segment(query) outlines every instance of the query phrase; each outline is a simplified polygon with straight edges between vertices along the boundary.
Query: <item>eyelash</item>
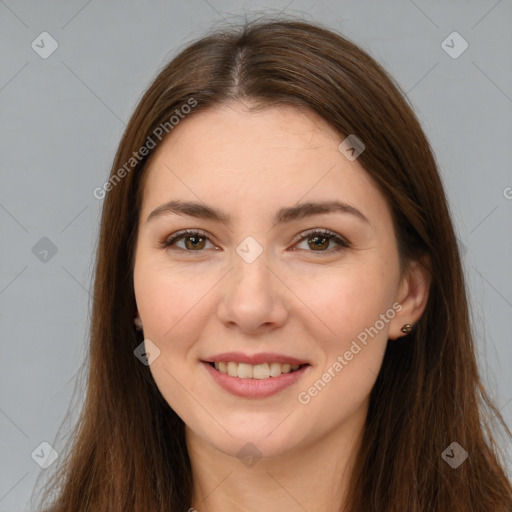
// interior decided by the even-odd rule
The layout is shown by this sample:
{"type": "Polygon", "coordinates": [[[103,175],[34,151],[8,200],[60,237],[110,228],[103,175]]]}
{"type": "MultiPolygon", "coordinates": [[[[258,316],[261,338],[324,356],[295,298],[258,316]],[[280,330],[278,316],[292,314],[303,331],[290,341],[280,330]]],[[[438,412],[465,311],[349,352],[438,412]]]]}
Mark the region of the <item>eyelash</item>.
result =
{"type": "MultiPolygon", "coordinates": [[[[320,235],[330,241],[334,241],[337,245],[335,248],[324,251],[307,251],[319,256],[322,255],[334,253],[351,247],[351,244],[346,240],[330,230],[324,229],[314,229],[300,234],[297,241],[294,243],[298,244],[314,235],[320,235]]],[[[212,242],[207,234],[207,233],[201,230],[191,230],[187,229],[178,232],[161,242],[159,244],[161,249],[170,249],[172,245],[188,236],[198,236],[212,242]]],[[[195,251],[179,248],[173,250],[178,250],[190,253],[198,252],[199,253],[204,251],[202,250],[195,251]]]]}

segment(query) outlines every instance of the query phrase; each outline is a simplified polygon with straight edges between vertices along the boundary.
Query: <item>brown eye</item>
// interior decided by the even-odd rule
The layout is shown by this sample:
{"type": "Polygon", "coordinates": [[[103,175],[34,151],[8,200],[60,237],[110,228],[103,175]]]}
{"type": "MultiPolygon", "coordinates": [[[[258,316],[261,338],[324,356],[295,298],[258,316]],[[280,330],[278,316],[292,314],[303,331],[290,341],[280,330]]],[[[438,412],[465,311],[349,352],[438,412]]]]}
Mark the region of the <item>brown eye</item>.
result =
{"type": "Polygon", "coordinates": [[[327,249],[331,240],[327,237],[322,235],[323,236],[318,236],[316,235],[312,237],[311,236],[307,238],[312,242],[308,242],[310,247],[313,249],[313,248],[318,249],[327,249]]]}
{"type": "Polygon", "coordinates": [[[188,235],[183,238],[185,241],[185,246],[189,249],[200,249],[204,248],[205,241],[206,239],[205,238],[201,236],[192,235],[188,235]]]}
{"type": "Polygon", "coordinates": [[[179,251],[180,250],[188,252],[201,252],[205,247],[206,242],[211,240],[204,232],[192,230],[185,230],[177,233],[170,238],[161,243],[161,248],[169,248],[172,246],[176,246],[179,251]],[[184,241],[184,248],[175,245],[182,240],[184,241]]]}
{"type": "Polygon", "coordinates": [[[299,243],[306,240],[310,250],[307,252],[322,253],[320,254],[336,252],[346,248],[351,247],[349,243],[335,233],[328,230],[315,230],[300,235],[299,243]],[[335,244],[335,248],[329,249],[328,248],[331,242],[335,244]]]}

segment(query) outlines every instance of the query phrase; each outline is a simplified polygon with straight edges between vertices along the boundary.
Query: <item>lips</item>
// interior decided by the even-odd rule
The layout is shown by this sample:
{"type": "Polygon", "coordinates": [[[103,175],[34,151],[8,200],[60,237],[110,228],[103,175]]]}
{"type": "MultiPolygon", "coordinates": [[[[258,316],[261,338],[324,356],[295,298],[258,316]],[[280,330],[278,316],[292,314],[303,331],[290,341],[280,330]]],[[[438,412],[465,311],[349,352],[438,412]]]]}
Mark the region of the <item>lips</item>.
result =
{"type": "Polygon", "coordinates": [[[277,362],[277,363],[295,365],[302,365],[309,364],[308,361],[281,354],[273,353],[260,353],[251,355],[247,355],[239,352],[227,352],[215,355],[203,360],[212,363],[219,362],[228,362],[230,361],[238,363],[244,363],[254,365],[277,362]]]}
{"type": "Polygon", "coordinates": [[[225,390],[237,396],[248,398],[263,398],[273,395],[297,382],[310,368],[310,364],[303,360],[281,354],[265,353],[250,355],[234,352],[229,352],[215,355],[201,362],[216,383],[225,390]]]}

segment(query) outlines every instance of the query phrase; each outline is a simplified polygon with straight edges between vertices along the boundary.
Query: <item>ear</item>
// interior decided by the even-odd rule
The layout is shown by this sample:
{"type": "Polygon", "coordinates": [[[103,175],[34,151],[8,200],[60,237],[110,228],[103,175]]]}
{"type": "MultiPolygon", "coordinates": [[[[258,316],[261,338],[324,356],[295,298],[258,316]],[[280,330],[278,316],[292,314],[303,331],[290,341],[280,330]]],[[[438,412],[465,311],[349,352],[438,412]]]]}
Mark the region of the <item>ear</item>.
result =
{"type": "Polygon", "coordinates": [[[408,266],[401,281],[397,295],[396,300],[402,307],[402,308],[391,321],[388,336],[388,338],[393,340],[407,335],[400,330],[406,324],[414,325],[421,317],[426,307],[428,299],[431,280],[431,274],[429,262],[425,257],[423,260],[413,260],[408,266]]]}

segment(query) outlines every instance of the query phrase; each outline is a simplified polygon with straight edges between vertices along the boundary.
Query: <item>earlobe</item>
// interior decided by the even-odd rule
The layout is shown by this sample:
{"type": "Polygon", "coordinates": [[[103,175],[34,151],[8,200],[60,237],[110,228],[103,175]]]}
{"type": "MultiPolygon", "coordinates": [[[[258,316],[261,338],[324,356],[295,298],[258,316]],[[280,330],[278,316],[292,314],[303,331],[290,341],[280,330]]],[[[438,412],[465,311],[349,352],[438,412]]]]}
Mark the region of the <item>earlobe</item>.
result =
{"type": "Polygon", "coordinates": [[[135,328],[137,331],[141,331],[143,326],[140,318],[138,315],[134,318],[134,322],[135,328]]]}
{"type": "Polygon", "coordinates": [[[416,260],[410,263],[400,286],[397,300],[401,304],[402,308],[400,311],[390,323],[388,338],[393,340],[405,336],[410,333],[416,323],[421,317],[427,305],[431,280],[431,272],[428,264],[424,261],[416,260]]]}
{"type": "Polygon", "coordinates": [[[402,332],[406,334],[409,334],[412,330],[413,326],[410,324],[404,324],[401,329],[401,333],[402,332]]]}

